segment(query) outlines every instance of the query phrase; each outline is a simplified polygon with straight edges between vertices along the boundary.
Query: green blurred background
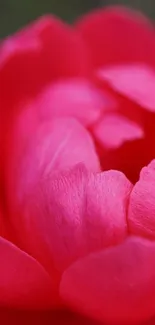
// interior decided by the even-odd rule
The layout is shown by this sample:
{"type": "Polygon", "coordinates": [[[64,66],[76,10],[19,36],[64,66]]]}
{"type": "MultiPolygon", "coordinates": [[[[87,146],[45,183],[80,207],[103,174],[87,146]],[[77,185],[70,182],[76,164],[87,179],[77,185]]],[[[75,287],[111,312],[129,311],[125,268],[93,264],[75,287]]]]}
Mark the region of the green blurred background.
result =
{"type": "Polygon", "coordinates": [[[101,6],[105,6],[109,4],[122,4],[127,5],[134,8],[138,8],[153,19],[155,16],[155,0],[0,0],[0,38],[4,37],[13,32],[30,21],[43,14],[48,13],[53,13],[58,15],[67,21],[71,22],[79,15],[93,8],[101,6]]]}

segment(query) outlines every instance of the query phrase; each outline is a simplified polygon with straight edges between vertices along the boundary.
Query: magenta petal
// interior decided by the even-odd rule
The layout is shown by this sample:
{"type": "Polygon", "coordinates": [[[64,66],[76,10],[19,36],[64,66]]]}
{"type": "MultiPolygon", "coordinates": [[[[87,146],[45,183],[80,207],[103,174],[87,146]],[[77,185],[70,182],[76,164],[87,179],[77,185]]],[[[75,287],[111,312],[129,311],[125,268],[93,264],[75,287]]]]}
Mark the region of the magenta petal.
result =
{"type": "Polygon", "coordinates": [[[5,238],[0,237],[0,302],[1,306],[11,307],[30,308],[30,309],[37,308],[43,308],[47,309],[55,305],[56,300],[54,285],[53,281],[38,262],[30,256],[25,253],[11,243],[4,239],[5,238]]]}
{"type": "Polygon", "coordinates": [[[75,263],[64,272],[60,286],[60,293],[66,304],[72,308],[89,316],[106,323],[111,324],[115,323],[120,324],[137,324],[150,319],[155,313],[154,307],[155,297],[155,243],[139,238],[130,237],[125,242],[118,246],[106,249],[97,253],[91,254],[75,263]]]}
{"type": "Polygon", "coordinates": [[[136,123],[118,114],[112,113],[111,114],[107,114],[97,123],[96,124],[93,130],[95,137],[103,147],[110,149],[113,149],[118,148],[124,143],[128,141],[131,141],[143,138],[144,137],[144,133],[141,127],[136,123]]]}
{"type": "Polygon", "coordinates": [[[130,99],[134,101],[138,104],[150,111],[155,112],[155,94],[154,90],[155,78],[155,70],[151,70],[148,66],[142,65],[138,64],[112,66],[99,70],[97,74],[99,78],[104,80],[108,82],[110,86],[120,93],[126,96],[130,99]]]}
{"type": "Polygon", "coordinates": [[[48,15],[41,18],[24,28],[19,32],[6,39],[2,44],[0,50],[0,70],[1,76],[0,80],[1,96],[1,100],[7,111],[7,112],[12,110],[12,105],[17,110],[17,105],[20,101],[25,103],[31,98],[40,92],[40,90],[50,82],[64,77],[77,77],[75,76],[86,77],[88,74],[90,69],[86,46],[77,32],[68,25],[64,23],[60,20],[53,16],[48,15]]]}
{"type": "Polygon", "coordinates": [[[141,14],[121,6],[113,6],[93,11],[80,18],[76,26],[79,32],[83,37],[90,50],[90,53],[95,67],[101,67],[106,66],[109,64],[114,64],[132,62],[141,62],[150,64],[151,66],[155,66],[155,52],[154,29],[154,25],[141,14]]]}
{"type": "Polygon", "coordinates": [[[134,234],[147,237],[151,239],[155,239],[155,217],[154,219],[155,213],[155,161],[152,161],[148,167],[144,167],[141,172],[140,179],[135,185],[131,193],[129,206],[128,217],[128,221],[130,232],[134,234]]]}

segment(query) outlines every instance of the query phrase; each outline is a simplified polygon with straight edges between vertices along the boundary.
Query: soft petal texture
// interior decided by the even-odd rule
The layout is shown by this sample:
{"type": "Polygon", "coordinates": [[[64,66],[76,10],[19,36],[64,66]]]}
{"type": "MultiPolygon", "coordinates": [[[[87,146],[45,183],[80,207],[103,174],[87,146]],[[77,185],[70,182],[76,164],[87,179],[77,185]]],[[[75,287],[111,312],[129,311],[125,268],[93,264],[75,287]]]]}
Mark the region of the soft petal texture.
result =
{"type": "Polygon", "coordinates": [[[27,251],[49,268],[49,272],[53,272],[53,265],[51,261],[51,243],[52,230],[50,226],[51,219],[54,217],[55,212],[54,208],[48,211],[46,196],[48,201],[52,199],[52,194],[50,191],[50,178],[55,171],[61,171],[69,168],[79,163],[83,163],[91,171],[98,172],[100,169],[98,158],[91,138],[89,134],[79,122],[73,119],[56,119],[51,122],[42,123],[36,119],[36,116],[27,111],[22,114],[17,122],[14,126],[14,131],[11,135],[8,145],[9,150],[7,153],[7,157],[5,169],[5,187],[7,203],[6,209],[9,215],[9,219],[13,227],[14,239],[19,245],[23,249],[27,251]],[[37,190],[44,182],[44,188],[40,190],[39,195],[37,190]],[[36,215],[35,211],[38,207],[40,210],[40,214],[36,215]]]}
{"type": "Polygon", "coordinates": [[[40,118],[45,119],[52,119],[50,118],[69,116],[76,118],[83,124],[87,126],[88,125],[94,123],[100,117],[102,112],[103,112],[110,107],[116,106],[114,99],[109,96],[105,93],[101,92],[91,84],[88,80],[80,78],[76,78],[72,79],[66,79],[55,83],[50,85],[41,95],[39,95],[36,101],[32,103],[32,108],[37,110],[40,118]]]}
{"type": "Polygon", "coordinates": [[[6,141],[5,135],[12,124],[12,119],[24,106],[29,104],[30,100],[35,98],[50,83],[62,78],[71,77],[88,77],[90,69],[89,58],[85,44],[76,31],[57,18],[49,15],[41,18],[26,27],[22,30],[12,36],[7,38],[1,45],[0,50],[0,105],[2,108],[0,115],[0,163],[3,159],[3,148],[6,141]]]}
{"type": "Polygon", "coordinates": [[[126,237],[127,233],[126,213],[130,191],[132,187],[130,183],[122,173],[115,171],[111,171],[104,173],[91,174],[82,165],[78,165],[72,169],[59,173],[55,173],[46,179],[42,179],[32,193],[32,190],[23,202],[19,221],[17,218],[13,220],[19,242],[25,250],[29,252],[45,265],[48,269],[52,259],[53,260],[55,269],[61,272],[75,260],[91,252],[120,242],[126,237]]]}
{"type": "Polygon", "coordinates": [[[113,149],[118,148],[122,145],[127,141],[131,141],[139,139],[142,139],[144,136],[144,132],[142,128],[139,125],[120,115],[115,113],[110,113],[108,114],[107,114],[101,119],[99,121],[94,127],[93,132],[98,141],[106,148],[113,149]]]}
{"type": "Polygon", "coordinates": [[[97,74],[99,78],[104,80],[108,82],[112,88],[134,101],[138,104],[150,111],[155,112],[155,94],[154,90],[155,80],[155,71],[144,65],[134,64],[130,65],[120,65],[107,67],[104,69],[100,69],[97,74]]]}
{"type": "Polygon", "coordinates": [[[89,134],[78,121],[70,118],[54,119],[50,122],[39,122],[32,111],[25,111],[19,118],[14,125],[14,129],[11,133],[8,145],[7,159],[6,175],[9,187],[11,183],[11,196],[16,192],[18,199],[22,198],[24,194],[28,193],[34,185],[42,178],[48,177],[55,170],[61,170],[73,166],[78,163],[84,163],[89,170],[96,171],[100,170],[99,162],[92,139],[89,134]]]}
{"type": "Polygon", "coordinates": [[[130,232],[131,232],[139,236],[144,236],[149,238],[155,240],[155,217],[154,219],[155,213],[155,159],[148,166],[143,168],[141,172],[139,181],[135,185],[131,193],[128,214],[128,221],[130,232]]]}
{"type": "Polygon", "coordinates": [[[49,15],[41,18],[3,42],[0,54],[0,84],[2,100],[3,105],[7,106],[7,110],[11,109],[10,105],[17,105],[17,103],[27,101],[29,97],[39,92],[42,87],[46,86],[49,82],[61,77],[86,76],[89,70],[89,59],[85,45],[78,34],[66,24],[53,16],[49,15]]]}
{"type": "Polygon", "coordinates": [[[0,302],[1,306],[27,308],[33,309],[34,308],[45,308],[47,309],[55,305],[56,293],[54,284],[49,276],[38,262],[15,246],[11,243],[1,237],[0,238],[0,302]]]}
{"type": "Polygon", "coordinates": [[[88,182],[86,189],[86,206],[84,218],[85,233],[83,235],[87,240],[90,246],[89,252],[108,246],[116,245],[122,241],[127,235],[128,230],[127,227],[126,213],[128,206],[128,202],[132,186],[128,180],[122,172],[116,171],[110,170],[110,171],[99,173],[96,175],[91,175],[88,182]]]}
{"type": "Polygon", "coordinates": [[[154,32],[154,28],[148,20],[140,14],[125,8],[117,6],[118,7],[109,7],[106,9],[100,9],[87,14],[77,22],[76,27],[86,42],[90,50],[90,53],[95,67],[100,67],[105,66],[108,64],[112,64],[130,62],[145,62],[155,67],[155,51],[154,32]]]}
{"type": "Polygon", "coordinates": [[[66,304],[74,309],[94,318],[110,324],[133,324],[149,320],[154,316],[155,312],[154,308],[155,304],[155,243],[139,238],[130,237],[125,242],[118,246],[111,248],[89,255],[83,259],[79,260],[64,272],[60,286],[60,293],[66,304]]]}

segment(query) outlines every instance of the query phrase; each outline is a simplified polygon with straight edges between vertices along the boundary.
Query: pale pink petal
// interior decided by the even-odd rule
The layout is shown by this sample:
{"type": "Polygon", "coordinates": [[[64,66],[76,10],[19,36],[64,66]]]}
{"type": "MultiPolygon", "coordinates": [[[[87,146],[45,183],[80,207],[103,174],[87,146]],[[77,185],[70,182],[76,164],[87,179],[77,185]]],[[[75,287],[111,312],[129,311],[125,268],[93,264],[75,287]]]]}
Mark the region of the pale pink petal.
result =
{"type": "Polygon", "coordinates": [[[105,116],[97,123],[93,129],[93,132],[98,141],[106,148],[113,149],[120,147],[124,143],[128,141],[130,141],[140,139],[144,137],[144,133],[141,127],[136,123],[118,114],[113,113],[105,115],[105,116]]]}
{"type": "Polygon", "coordinates": [[[38,122],[26,112],[15,125],[14,133],[11,133],[10,142],[10,146],[8,143],[8,149],[5,174],[5,187],[7,199],[7,207],[10,220],[14,230],[14,239],[20,247],[27,251],[33,256],[38,259],[52,271],[53,269],[51,250],[52,240],[51,242],[52,230],[50,224],[50,219],[54,217],[55,212],[54,208],[49,210],[46,204],[46,197],[51,200],[52,196],[49,189],[50,179],[55,171],[61,171],[72,167],[79,163],[83,163],[90,171],[98,172],[100,168],[98,159],[93,142],[89,134],[78,121],[71,119],[56,119],[51,122],[42,123],[38,122]],[[31,211],[34,205],[34,210],[37,206],[40,210],[40,216],[31,211]],[[38,193],[38,187],[39,189],[43,181],[45,188],[38,193]],[[43,232],[43,225],[46,220],[43,232]]]}
{"type": "MultiPolygon", "coordinates": [[[[29,192],[30,186],[39,181],[40,178],[48,177],[55,170],[62,170],[75,165],[78,163],[84,163],[89,170],[94,171],[98,171],[100,170],[98,157],[97,156],[93,142],[89,134],[78,121],[71,119],[55,119],[51,122],[40,123],[33,131],[34,133],[25,145],[21,154],[21,160],[16,160],[16,177],[17,175],[16,183],[18,187],[19,195],[23,195],[23,192],[29,192]],[[22,187],[23,191],[20,191],[22,187]]],[[[16,145],[16,139],[15,137],[14,148],[13,159],[14,161],[18,153],[16,145]]],[[[10,157],[9,159],[10,165],[8,168],[14,173],[15,171],[11,165],[10,157]]],[[[18,135],[22,137],[22,134],[18,135]]],[[[19,141],[22,141],[21,137],[19,141]]]]}
{"type": "Polygon", "coordinates": [[[48,269],[51,269],[50,263],[53,262],[55,269],[61,272],[77,258],[87,251],[84,244],[86,240],[83,235],[83,221],[85,210],[85,190],[88,173],[83,165],[77,165],[75,168],[59,173],[55,173],[46,179],[42,180],[24,201],[23,205],[22,224],[15,220],[14,221],[18,235],[19,240],[24,246],[26,250],[30,251],[32,255],[35,255],[48,269]]]}
{"type": "Polygon", "coordinates": [[[60,286],[60,294],[66,304],[71,308],[103,322],[107,324],[138,324],[148,320],[154,316],[155,312],[154,306],[155,302],[155,243],[144,239],[131,237],[119,246],[106,249],[102,251],[91,254],[84,258],[79,260],[64,272],[60,286]]]}
{"type": "Polygon", "coordinates": [[[155,81],[155,70],[151,69],[150,67],[145,65],[141,65],[137,63],[138,64],[134,64],[111,66],[101,69],[97,73],[98,77],[108,82],[111,86],[113,88],[120,93],[126,96],[140,105],[144,108],[152,112],[155,112],[155,93],[154,89],[155,81]]]}
{"type": "Polygon", "coordinates": [[[124,175],[120,172],[111,170],[106,172],[99,173],[91,176],[87,185],[86,192],[86,208],[84,220],[85,231],[84,235],[89,243],[90,247],[89,251],[100,249],[104,247],[109,246],[116,244],[120,242],[126,237],[128,229],[127,230],[126,213],[128,205],[129,196],[132,189],[132,185],[124,175]]]}
{"type": "Polygon", "coordinates": [[[50,122],[47,121],[43,123],[37,119],[35,112],[29,110],[23,112],[16,121],[13,131],[10,134],[10,138],[8,142],[6,174],[8,184],[13,183],[12,194],[14,192],[13,188],[16,186],[17,191],[22,198],[23,193],[29,192],[30,187],[34,184],[39,181],[40,178],[47,177],[55,170],[61,170],[75,165],[78,163],[84,163],[89,170],[96,171],[100,170],[99,162],[91,136],[89,134],[83,126],[77,120],[65,118],[55,119],[50,122]]]}
{"type": "Polygon", "coordinates": [[[84,256],[89,253],[120,242],[126,237],[127,233],[126,213],[130,191],[132,187],[129,181],[120,172],[114,171],[98,174],[91,174],[83,167],[79,165],[67,171],[59,173],[55,173],[46,179],[41,180],[33,191],[23,201],[20,223],[17,218],[14,222],[19,241],[27,251],[36,257],[49,269],[49,261],[52,260],[56,269],[61,272],[78,258],[84,256]]]}
{"type": "Polygon", "coordinates": [[[61,117],[68,116],[76,118],[85,125],[93,124],[100,116],[102,112],[106,109],[111,108],[116,105],[114,99],[105,93],[101,92],[94,87],[91,83],[84,79],[78,79],[67,79],[56,83],[49,86],[48,88],[44,90],[42,94],[38,96],[37,100],[36,100],[31,104],[33,108],[35,107],[41,119],[52,119],[55,117],[61,117]]]}
{"type": "Polygon", "coordinates": [[[0,305],[7,307],[26,308],[31,309],[35,308],[42,309],[48,309],[56,304],[56,298],[55,285],[52,280],[40,264],[34,259],[8,241],[1,237],[0,238],[0,305]]]}
{"type": "Polygon", "coordinates": [[[155,239],[155,183],[155,161],[152,161],[151,164],[143,168],[140,175],[140,179],[135,185],[131,193],[128,214],[128,221],[130,232],[134,234],[147,237],[151,239],[155,239]]]}

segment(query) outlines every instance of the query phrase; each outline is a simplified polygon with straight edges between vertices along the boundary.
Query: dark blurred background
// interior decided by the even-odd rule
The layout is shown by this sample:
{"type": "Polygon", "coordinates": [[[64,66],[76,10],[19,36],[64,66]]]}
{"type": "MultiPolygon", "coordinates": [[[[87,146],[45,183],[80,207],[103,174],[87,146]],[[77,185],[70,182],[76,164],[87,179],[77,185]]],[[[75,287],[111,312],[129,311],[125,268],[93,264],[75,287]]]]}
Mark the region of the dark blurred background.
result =
{"type": "Polygon", "coordinates": [[[30,21],[43,14],[51,12],[58,15],[67,21],[71,22],[79,15],[93,8],[101,6],[105,6],[109,4],[120,4],[127,5],[134,8],[138,8],[153,19],[155,19],[155,0],[0,0],[0,38],[4,37],[13,32],[30,21]]]}

